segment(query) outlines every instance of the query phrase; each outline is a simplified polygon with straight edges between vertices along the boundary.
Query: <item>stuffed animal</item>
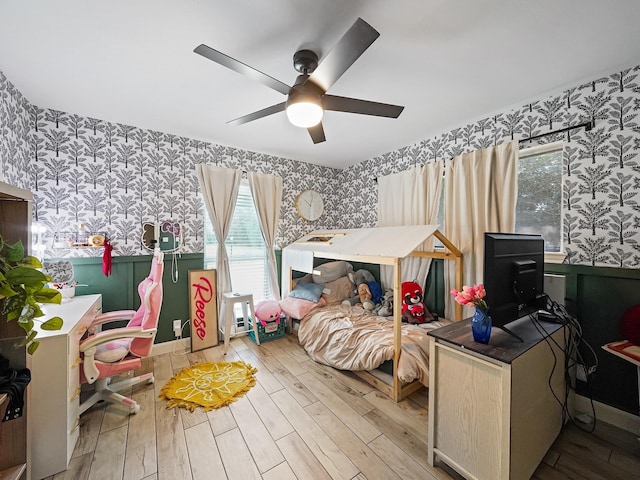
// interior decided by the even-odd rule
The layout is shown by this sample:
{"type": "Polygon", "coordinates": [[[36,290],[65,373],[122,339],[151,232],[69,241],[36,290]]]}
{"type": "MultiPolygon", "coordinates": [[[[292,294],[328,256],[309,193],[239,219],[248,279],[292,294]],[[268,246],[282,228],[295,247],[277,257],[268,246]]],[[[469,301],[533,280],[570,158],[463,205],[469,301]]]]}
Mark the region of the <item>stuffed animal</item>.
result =
{"type": "Polygon", "coordinates": [[[435,320],[433,316],[426,307],[423,302],[423,291],[421,286],[415,282],[403,282],[401,286],[402,296],[402,320],[410,323],[419,324],[435,320]]]}
{"type": "Polygon", "coordinates": [[[372,299],[373,303],[377,305],[381,304],[383,297],[382,289],[381,284],[375,281],[367,282],[367,285],[371,294],[372,299]]]}
{"type": "Polygon", "coordinates": [[[364,309],[369,310],[373,310],[375,306],[374,302],[372,300],[371,292],[368,286],[370,282],[376,282],[374,277],[367,269],[361,269],[354,272],[350,272],[348,275],[353,284],[355,285],[356,289],[350,298],[346,299],[342,302],[345,305],[356,305],[361,304],[364,309]]]}
{"type": "Polygon", "coordinates": [[[380,316],[384,316],[384,317],[393,315],[393,300],[394,294],[392,289],[387,288],[383,294],[381,302],[374,311],[375,314],[380,316]]]}
{"type": "Polygon", "coordinates": [[[279,325],[282,311],[278,302],[274,300],[261,300],[255,307],[255,316],[261,323],[265,328],[267,322],[271,322],[275,321],[279,325]]]}

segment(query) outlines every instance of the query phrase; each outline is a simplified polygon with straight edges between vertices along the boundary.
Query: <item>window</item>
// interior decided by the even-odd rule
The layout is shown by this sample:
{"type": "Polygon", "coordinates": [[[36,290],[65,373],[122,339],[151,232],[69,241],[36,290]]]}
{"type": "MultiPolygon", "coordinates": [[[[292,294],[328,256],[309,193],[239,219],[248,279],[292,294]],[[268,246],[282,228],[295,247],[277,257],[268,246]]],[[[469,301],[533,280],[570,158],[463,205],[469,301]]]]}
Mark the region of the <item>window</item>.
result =
{"type": "MultiPolygon", "coordinates": [[[[563,186],[562,171],[563,149],[562,142],[556,142],[551,144],[520,150],[518,176],[518,195],[516,207],[516,233],[538,233],[543,236],[545,243],[545,253],[562,253],[562,192],[563,186]]],[[[444,226],[444,187],[440,199],[440,207],[437,221],[440,226],[444,226]]],[[[442,242],[436,240],[435,246],[443,248],[442,242]]]]}
{"type": "MultiPolygon", "coordinates": [[[[247,181],[243,180],[240,186],[236,205],[229,233],[226,242],[232,285],[234,291],[253,294],[254,304],[264,299],[272,298],[269,278],[267,250],[261,232],[258,219],[250,189],[247,181]]],[[[205,214],[205,241],[204,264],[207,269],[216,268],[217,248],[218,244],[209,217],[205,214]]]]}
{"type": "Polygon", "coordinates": [[[515,232],[520,233],[540,233],[545,240],[545,252],[562,252],[562,219],[561,215],[562,207],[562,168],[563,150],[562,143],[560,142],[533,148],[521,150],[518,173],[518,196],[516,208],[516,225],[515,232]]]}

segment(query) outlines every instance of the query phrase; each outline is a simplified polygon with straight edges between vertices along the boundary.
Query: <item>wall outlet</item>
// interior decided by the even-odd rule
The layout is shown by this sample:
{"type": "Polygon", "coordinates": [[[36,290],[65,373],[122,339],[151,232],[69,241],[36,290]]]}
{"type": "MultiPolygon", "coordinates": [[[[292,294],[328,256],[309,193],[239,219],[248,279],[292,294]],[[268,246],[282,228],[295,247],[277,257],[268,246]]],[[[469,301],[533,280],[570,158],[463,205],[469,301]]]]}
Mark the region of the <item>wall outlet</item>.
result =
{"type": "Polygon", "coordinates": [[[173,321],[173,328],[176,338],[181,338],[182,329],[181,324],[181,320],[177,319],[173,321]]]}

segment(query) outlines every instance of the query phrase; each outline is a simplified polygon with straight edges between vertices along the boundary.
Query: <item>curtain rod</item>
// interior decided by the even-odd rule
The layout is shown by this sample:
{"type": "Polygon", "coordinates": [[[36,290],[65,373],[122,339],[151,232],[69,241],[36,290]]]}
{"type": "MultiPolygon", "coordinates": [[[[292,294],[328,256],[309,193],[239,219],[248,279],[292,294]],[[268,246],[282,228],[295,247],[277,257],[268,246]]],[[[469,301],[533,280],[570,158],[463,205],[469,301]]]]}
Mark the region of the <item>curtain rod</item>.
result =
{"type": "MultiPolygon", "coordinates": [[[[595,128],[595,120],[592,119],[576,125],[570,126],[560,129],[529,137],[530,138],[520,139],[519,142],[523,142],[530,141],[547,136],[555,134],[562,133],[572,130],[584,127],[585,131],[589,131],[595,128]]],[[[378,184],[378,179],[376,176],[374,179],[374,183],[378,184]]]]}
{"type": "Polygon", "coordinates": [[[579,124],[552,131],[529,137],[530,138],[520,139],[519,142],[523,142],[530,141],[547,136],[555,134],[562,133],[572,130],[584,127],[586,132],[592,130],[595,126],[595,120],[592,119],[579,124]]]}

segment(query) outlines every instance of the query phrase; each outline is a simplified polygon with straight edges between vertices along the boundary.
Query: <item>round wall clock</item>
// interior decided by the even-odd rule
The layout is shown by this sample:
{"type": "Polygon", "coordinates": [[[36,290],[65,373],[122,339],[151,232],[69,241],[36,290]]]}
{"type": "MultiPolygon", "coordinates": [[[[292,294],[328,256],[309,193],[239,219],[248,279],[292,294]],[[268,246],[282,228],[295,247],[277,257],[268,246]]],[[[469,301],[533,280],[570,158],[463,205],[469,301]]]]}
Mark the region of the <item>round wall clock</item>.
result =
{"type": "Polygon", "coordinates": [[[324,202],[321,194],[314,190],[309,189],[301,192],[296,199],[296,208],[299,216],[303,219],[309,221],[315,221],[322,215],[324,208],[324,202]]]}

